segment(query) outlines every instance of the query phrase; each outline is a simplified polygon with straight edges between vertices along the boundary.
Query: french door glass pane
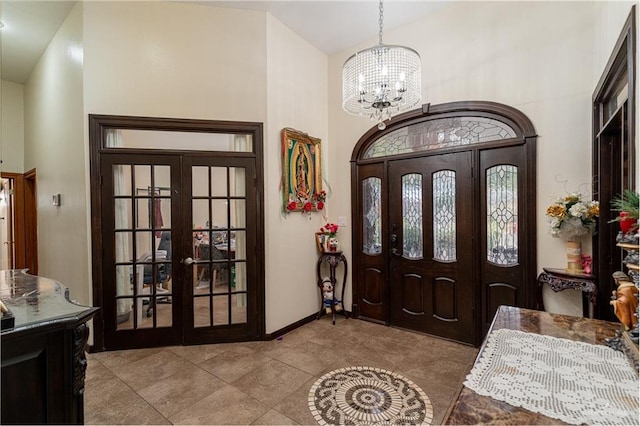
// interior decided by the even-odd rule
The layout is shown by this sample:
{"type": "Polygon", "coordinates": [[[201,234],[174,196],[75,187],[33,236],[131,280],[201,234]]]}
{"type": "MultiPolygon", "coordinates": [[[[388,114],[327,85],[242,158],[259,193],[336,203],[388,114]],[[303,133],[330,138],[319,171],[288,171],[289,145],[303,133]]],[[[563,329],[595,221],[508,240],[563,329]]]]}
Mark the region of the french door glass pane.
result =
{"type": "Polygon", "coordinates": [[[423,257],[423,229],[422,174],[407,174],[402,177],[402,197],[403,235],[403,256],[410,259],[419,259],[423,257]]]}
{"type": "Polygon", "coordinates": [[[363,253],[370,255],[380,254],[382,251],[382,242],[381,229],[382,225],[381,214],[381,179],[377,177],[370,177],[363,180],[362,184],[363,196],[363,253]]]}
{"type": "Polygon", "coordinates": [[[192,193],[193,197],[208,196],[209,194],[208,166],[193,166],[191,170],[192,172],[192,193]]]}
{"type": "Polygon", "coordinates": [[[211,196],[225,197],[228,195],[227,190],[227,167],[211,167],[211,196]]]}
{"type": "Polygon", "coordinates": [[[247,276],[246,271],[246,200],[245,173],[245,168],[211,167],[192,167],[200,182],[193,182],[194,197],[199,194],[192,202],[193,237],[194,241],[194,258],[196,262],[196,274],[194,278],[193,320],[195,327],[207,327],[242,323],[246,322],[247,276]],[[206,169],[206,173],[201,170],[206,169]]]}
{"type": "Polygon", "coordinates": [[[434,259],[442,261],[456,261],[456,201],[455,172],[451,170],[442,170],[433,174],[433,237],[434,259]]]}
{"type": "Polygon", "coordinates": [[[497,165],[486,170],[487,218],[487,260],[493,263],[506,266],[517,264],[518,258],[518,231],[517,227],[518,219],[518,202],[517,181],[518,167],[510,165],[497,165]]]}

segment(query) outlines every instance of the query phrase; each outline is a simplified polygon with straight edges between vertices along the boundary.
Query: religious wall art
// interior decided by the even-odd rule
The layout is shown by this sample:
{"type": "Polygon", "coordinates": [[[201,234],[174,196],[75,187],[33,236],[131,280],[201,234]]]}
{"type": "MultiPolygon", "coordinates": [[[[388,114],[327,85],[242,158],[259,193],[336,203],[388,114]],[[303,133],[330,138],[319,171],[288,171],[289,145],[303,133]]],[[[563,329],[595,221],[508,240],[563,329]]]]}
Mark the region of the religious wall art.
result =
{"type": "Polygon", "coordinates": [[[282,131],[283,173],[283,208],[285,212],[300,211],[306,213],[322,210],[326,199],[326,192],[322,190],[321,161],[321,140],[299,131],[285,127],[282,131]]]}

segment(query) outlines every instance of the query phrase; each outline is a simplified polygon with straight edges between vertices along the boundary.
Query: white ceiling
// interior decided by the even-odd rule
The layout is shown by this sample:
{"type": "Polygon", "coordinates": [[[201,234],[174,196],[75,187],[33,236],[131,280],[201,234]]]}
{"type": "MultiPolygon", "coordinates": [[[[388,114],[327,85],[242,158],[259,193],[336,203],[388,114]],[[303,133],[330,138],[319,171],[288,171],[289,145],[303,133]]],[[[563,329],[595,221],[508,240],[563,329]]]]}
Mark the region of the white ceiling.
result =
{"type": "MultiPolygon", "coordinates": [[[[300,0],[278,1],[246,1],[242,0],[228,1],[195,1],[179,0],[185,2],[196,3],[211,6],[240,8],[266,11],[313,45],[328,54],[333,54],[378,35],[378,4],[377,0],[341,1],[326,0],[322,1],[300,0]]],[[[1,12],[0,19],[6,25],[2,30],[2,61],[0,71],[2,79],[20,83],[24,83],[51,39],[75,3],[74,1],[46,1],[4,0],[0,2],[1,12]]],[[[384,0],[384,29],[390,29],[423,17],[434,10],[444,5],[446,1],[418,0],[384,0]]]]}

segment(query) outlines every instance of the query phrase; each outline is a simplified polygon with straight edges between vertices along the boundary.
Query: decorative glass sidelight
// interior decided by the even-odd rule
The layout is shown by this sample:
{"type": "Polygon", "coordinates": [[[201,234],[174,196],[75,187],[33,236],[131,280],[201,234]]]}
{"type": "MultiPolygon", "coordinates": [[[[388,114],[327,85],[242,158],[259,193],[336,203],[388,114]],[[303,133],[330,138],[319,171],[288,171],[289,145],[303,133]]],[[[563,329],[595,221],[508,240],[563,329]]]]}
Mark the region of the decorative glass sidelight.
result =
{"type": "Polygon", "coordinates": [[[433,200],[433,239],[434,259],[441,261],[456,261],[456,191],[455,172],[451,170],[442,170],[433,174],[433,192],[432,196],[433,200]]]}
{"type": "Polygon", "coordinates": [[[517,183],[518,167],[510,165],[497,165],[486,170],[487,238],[487,260],[498,265],[508,266],[517,264],[518,260],[518,200],[517,183]]]}
{"type": "Polygon", "coordinates": [[[403,231],[403,256],[410,259],[419,259],[423,257],[423,229],[422,174],[407,174],[402,177],[402,201],[403,231]]]}
{"type": "Polygon", "coordinates": [[[381,218],[381,190],[382,186],[381,179],[377,177],[370,177],[363,180],[362,184],[363,198],[363,253],[370,255],[380,254],[382,251],[382,240],[381,231],[382,227],[381,218]]]}

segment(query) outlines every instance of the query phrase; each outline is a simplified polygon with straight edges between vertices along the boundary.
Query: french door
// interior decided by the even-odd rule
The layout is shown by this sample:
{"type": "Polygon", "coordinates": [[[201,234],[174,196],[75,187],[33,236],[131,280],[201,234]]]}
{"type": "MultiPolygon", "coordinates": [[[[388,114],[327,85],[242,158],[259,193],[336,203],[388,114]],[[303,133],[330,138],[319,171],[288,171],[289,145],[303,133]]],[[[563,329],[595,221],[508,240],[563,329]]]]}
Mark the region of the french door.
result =
{"type": "Polygon", "coordinates": [[[114,153],[102,153],[100,159],[102,173],[101,204],[103,254],[102,263],[104,346],[106,350],[166,345],[206,343],[258,339],[257,317],[256,256],[247,256],[248,252],[255,251],[257,232],[255,159],[194,153],[168,153],[153,155],[114,153]]]}
{"type": "Polygon", "coordinates": [[[472,342],[474,337],[473,326],[474,287],[472,281],[473,225],[473,185],[471,171],[471,151],[454,154],[448,154],[389,162],[389,214],[391,257],[390,270],[390,324],[451,338],[459,341],[472,342]]]}

